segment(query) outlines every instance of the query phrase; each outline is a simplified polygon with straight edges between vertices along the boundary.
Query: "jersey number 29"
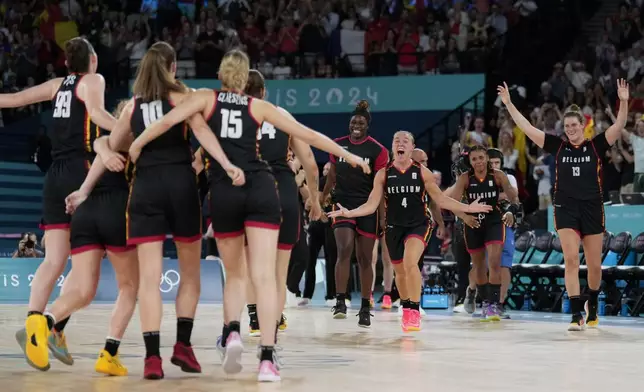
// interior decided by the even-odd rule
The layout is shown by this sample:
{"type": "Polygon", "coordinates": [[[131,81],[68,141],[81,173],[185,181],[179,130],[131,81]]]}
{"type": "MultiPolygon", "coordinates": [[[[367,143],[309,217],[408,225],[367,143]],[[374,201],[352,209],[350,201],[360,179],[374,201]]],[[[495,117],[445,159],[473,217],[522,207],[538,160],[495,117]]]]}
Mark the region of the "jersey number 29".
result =
{"type": "Polygon", "coordinates": [[[56,100],[53,115],[54,118],[69,118],[70,116],[71,105],[72,97],[72,91],[59,91],[56,96],[56,100]]]}
{"type": "Polygon", "coordinates": [[[221,123],[220,138],[238,139],[242,137],[243,127],[241,116],[241,111],[237,110],[221,109],[221,123]]]}

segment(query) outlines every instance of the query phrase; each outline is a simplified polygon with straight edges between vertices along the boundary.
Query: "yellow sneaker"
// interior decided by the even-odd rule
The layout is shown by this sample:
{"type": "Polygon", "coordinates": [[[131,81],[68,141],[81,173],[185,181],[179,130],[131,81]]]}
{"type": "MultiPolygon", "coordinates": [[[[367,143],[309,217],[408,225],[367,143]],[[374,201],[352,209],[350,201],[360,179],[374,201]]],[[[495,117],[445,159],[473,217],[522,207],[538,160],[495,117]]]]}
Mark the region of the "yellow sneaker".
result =
{"type": "Polygon", "coordinates": [[[50,350],[54,357],[63,363],[70,366],[74,364],[73,358],[69,352],[66,342],[66,338],[64,332],[58,332],[55,331],[51,331],[48,340],[48,345],[50,350]]]}
{"type": "Polygon", "coordinates": [[[279,326],[279,330],[281,331],[285,331],[286,330],[288,326],[286,317],[282,314],[279,326]]]}
{"type": "Polygon", "coordinates": [[[586,301],[584,307],[587,316],[586,321],[586,327],[589,328],[597,328],[599,324],[599,319],[597,315],[596,316],[595,314],[593,319],[590,318],[591,316],[589,312],[589,306],[588,301],[586,301]]]}
{"type": "Polygon", "coordinates": [[[44,315],[33,314],[27,317],[25,324],[26,333],[25,354],[29,363],[37,369],[45,371],[50,368],[49,359],[48,337],[50,332],[48,328],[47,320],[44,315]]]}
{"type": "Polygon", "coordinates": [[[99,373],[108,375],[113,376],[127,376],[128,372],[127,368],[120,362],[118,355],[113,356],[105,350],[102,350],[99,354],[98,358],[95,364],[95,371],[99,373]]]}

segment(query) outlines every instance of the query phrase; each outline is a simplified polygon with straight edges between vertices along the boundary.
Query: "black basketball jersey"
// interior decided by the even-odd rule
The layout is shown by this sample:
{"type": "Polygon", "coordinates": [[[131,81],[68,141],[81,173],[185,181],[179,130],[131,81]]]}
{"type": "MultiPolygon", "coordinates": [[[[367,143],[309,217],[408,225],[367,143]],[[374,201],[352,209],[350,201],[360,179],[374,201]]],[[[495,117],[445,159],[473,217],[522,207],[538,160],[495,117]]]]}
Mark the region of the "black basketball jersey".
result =
{"type": "Polygon", "coordinates": [[[555,157],[556,173],[551,173],[555,178],[555,199],[562,197],[583,200],[601,199],[603,195],[602,184],[602,158],[610,146],[603,132],[590,140],[585,140],[581,145],[575,146],[568,141],[546,133],[543,147],[544,151],[551,154],[555,157]]]}
{"type": "Polygon", "coordinates": [[[76,93],[77,87],[83,75],[75,74],[69,74],[62,82],[52,101],[53,112],[52,131],[49,135],[51,140],[52,148],[51,153],[53,159],[78,158],[93,159],[93,142],[98,136],[98,128],[91,123],[84,101],[79,98],[76,93]]]}
{"type": "Polygon", "coordinates": [[[386,167],[389,160],[389,154],[386,148],[370,136],[359,142],[353,142],[348,135],[340,138],[335,139],[335,142],[350,152],[366,160],[371,168],[371,174],[365,174],[360,167],[353,167],[343,159],[330,155],[330,161],[335,164],[336,170],[336,182],[334,190],[334,200],[340,202],[345,199],[358,200],[367,200],[370,193],[373,188],[373,180],[377,172],[381,169],[386,167]]]}
{"type": "MultiPolygon", "coordinates": [[[[271,124],[265,121],[257,134],[257,138],[259,142],[259,149],[260,159],[266,161],[274,171],[292,171],[288,165],[288,154],[290,142],[290,136],[276,128],[271,124]]],[[[285,110],[278,107],[278,110],[285,110]]]]}
{"type": "MultiPolygon", "coordinates": [[[[166,132],[146,145],[142,150],[140,155],[136,163],[137,168],[147,167],[160,165],[181,164],[186,164],[190,165],[192,162],[192,154],[187,123],[183,122],[174,126],[166,132]]],[[[168,99],[145,102],[140,98],[135,98],[133,111],[130,122],[131,128],[134,135],[136,137],[143,133],[148,126],[160,119],[167,113],[172,110],[174,106],[168,99]]]]}
{"type": "MultiPolygon", "coordinates": [[[[252,116],[250,109],[253,98],[244,94],[228,91],[214,91],[215,97],[215,106],[207,122],[210,127],[217,137],[223,150],[226,154],[230,162],[246,172],[269,170],[267,162],[260,159],[258,137],[260,125],[252,116]]],[[[219,164],[212,159],[210,165],[211,181],[217,180],[227,176],[219,164]]]]}
{"type": "Polygon", "coordinates": [[[414,162],[407,170],[401,171],[392,164],[388,166],[385,172],[385,190],[384,194],[386,205],[386,216],[388,225],[407,227],[415,227],[428,222],[430,218],[428,211],[428,198],[425,189],[421,166],[414,162]]]}
{"type": "Polygon", "coordinates": [[[472,214],[478,216],[481,220],[484,216],[489,219],[492,216],[496,216],[500,217],[500,211],[498,206],[499,196],[503,189],[497,184],[494,174],[494,170],[488,170],[487,174],[481,179],[477,178],[474,173],[470,173],[468,177],[468,184],[465,192],[465,196],[468,203],[471,203],[479,199],[479,203],[488,205],[493,207],[492,211],[488,213],[484,213],[472,214]]]}

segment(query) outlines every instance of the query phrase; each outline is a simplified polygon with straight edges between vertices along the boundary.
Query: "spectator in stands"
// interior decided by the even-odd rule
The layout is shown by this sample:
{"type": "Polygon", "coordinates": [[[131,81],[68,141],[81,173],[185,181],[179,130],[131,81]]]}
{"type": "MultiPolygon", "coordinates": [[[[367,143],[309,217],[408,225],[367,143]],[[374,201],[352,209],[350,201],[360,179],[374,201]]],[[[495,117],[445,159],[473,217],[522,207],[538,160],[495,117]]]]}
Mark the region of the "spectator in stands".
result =
{"type": "MultiPolygon", "coordinates": [[[[636,122],[635,132],[631,133],[626,133],[624,137],[628,137],[628,140],[632,147],[633,151],[634,169],[633,192],[640,192],[644,193],[644,115],[636,122]]],[[[625,129],[621,132],[627,132],[625,129]]]]}
{"type": "Polygon", "coordinates": [[[44,257],[44,253],[36,248],[38,241],[36,234],[32,233],[25,233],[22,237],[18,244],[18,248],[11,257],[14,258],[33,258],[44,257]]]}

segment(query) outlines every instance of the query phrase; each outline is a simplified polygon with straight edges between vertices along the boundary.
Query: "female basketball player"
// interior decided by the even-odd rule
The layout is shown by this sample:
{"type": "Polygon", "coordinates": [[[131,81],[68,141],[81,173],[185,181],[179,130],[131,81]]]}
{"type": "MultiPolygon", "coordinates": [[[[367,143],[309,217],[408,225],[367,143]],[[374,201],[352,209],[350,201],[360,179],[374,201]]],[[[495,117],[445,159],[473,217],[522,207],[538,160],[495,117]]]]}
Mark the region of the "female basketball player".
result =
{"type": "Polygon", "coordinates": [[[563,249],[565,264],[565,284],[571,301],[572,319],[568,331],[582,331],[586,326],[594,327],[598,326],[597,308],[601,279],[601,258],[603,238],[605,227],[601,177],[602,159],[607,151],[621,135],[628,116],[629,87],[625,80],[621,79],[617,81],[618,95],[620,102],[618,114],[615,123],[604,132],[589,140],[583,137],[584,118],[578,107],[573,104],[564,114],[565,139],[550,135],[532,126],[528,120],[512,104],[506,83],[497,88],[498,93],[518,127],[537,145],[556,157],[556,175],[553,200],[555,225],[563,249]],[[578,274],[579,270],[579,244],[581,240],[588,268],[588,291],[589,295],[587,317],[585,321],[582,316],[582,304],[578,274]]]}
{"type": "MultiPolygon", "coordinates": [[[[176,301],[177,327],[177,338],[171,362],[186,372],[197,373],[202,370],[194,354],[190,341],[196,309],[200,293],[201,213],[201,207],[195,173],[191,163],[193,159],[187,131],[188,123],[180,123],[129,158],[136,163],[135,174],[131,186],[127,212],[128,245],[136,245],[139,262],[140,281],[138,294],[141,323],[146,350],[144,377],[148,379],[160,379],[164,377],[160,352],[160,338],[159,333],[162,316],[162,301],[158,286],[163,269],[163,242],[167,233],[172,233],[177,248],[181,278],[176,301]]],[[[116,151],[126,147],[131,137],[140,135],[147,127],[189,96],[189,90],[175,79],[176,59],[174,49],[166,42],[157,42],[150,48],[141,61],[133,87],[134,98],[127,104],[109,139],[110,148],[116,151]]],[[[236,182],[243,181],[243,173],[226,159],[214,135],[203,132],[204,119],[196,116],[189,121],[191,129],[204,148],[212,154],[236,182]]]]}
{"type": "MultiPolygon", "coordinates": [[[[30,365],[41,370],[47,370],[49,366],[47,343],[54,320],[43,315],[54,285],[64,268],[70,252],[70,216],[65,213],[65,197],[80,187],[87,173],[92,155],[92,142],[98,135],[93,123],[106,130],[111,130],[115,123],[114,117],[104,109],[105,82],[102,76],[96,73],[98,59],[92,45],[84,38],[75,38],[65,43],[66,64],[69,74],[64,78],[56,78],[34,87],[13,94],[0,94],[0,108],[14,108],[51,100],[53,105],[53,116],[51,137],[53,162],[46,175],[43,190],[43,210],[42,227],[47,237],[47,250],[44,261],[39,266],[32,281],[28,316],[25,327],[26,331],[18,331],[16,338],[23,349],[30,365]]],[[[51,345],[62,344],[57,349],[63,356],[68,357],[62,334],[51,336],[51,345]]],[[[61,320],[56,330],[61,331],[67,320],[61,320]]],[[[66,362],[72,363],[70,356],[66,362]]]]}
{"type": "MultiPolygon", "coordinates": [[[[355,208],[367,201],[372,188],[375,173],[386,166],[390,158],[387,149],[367,134],[371,118],[368,101],[359,102],[353,113],[349,126],[350,134],[335,140],[348,151],[364,158],[369,163],[373,174],[365,174],[358,170],[352,168],[345,162],[332,155],[330,157],[331,166],[324,189],[322,201],[334,190],[334,202],[343,204],[349,208],[355,208]]],[[[351,258],[355,248],[357,261],[360,267],[361,293],[362,299],[358,325],[368,329],[371,325],[370,302],[373,277],[372,262],[372,254],[378,231],[378,215],[374,214],[356,219],[339,219],[332,222],[336,239],[338,256],[335,272],[337,299],[333,318],[346,319],[347,307],[345,300],[350,271],[351,258]]]]}
{"type": "Polygon", "coordinates": [[[338,210],[328,213],[330,217],[337,218],[342,217],[350,219],[368,215],[374,213],[378,207],[384,194],[385,198],[387,225],[385,237],[392,262],[394,266],[396,283],[403,303],[402,327],[404,331],[419,331],[421,326],[420,305],[422,278],[418,265],[418,261],[424,251],[431,232],[431,223],[427,211],[425,193],[442,208],[471,213],[486,213],[492,210],[492,206],[479,204],[477,198],[467,205],[446,196],[440,191],[430,170],[414,162],[411,157],[414,146],[414,139],[412,134],[406,131],[399,131],[394,134],[393,144],[394,160],[387,167],[378,171],[374,180],[373,188],[366,203],[350,211],[338,203],[338,210]]]}
{"type": "Polygon", "coordinates": [[[245,300],[245,264],[239,262],[243,254],[245,236],[248,243],[248,262],[252,284],[258,294],[257,303],[258,318],[262,327],[259,381],[280,381],[280,376],[273,362],[273,355],[275,340],[275,317],[278,308],[275,269],[275,261],[281,217],[279,201],[275,185],[275,180],[266,163],[259,158],[257,147],[257,132],[264,121],[308,144],[334,154],[368,172],[370,167],[359,157],[348,152],[328,138],[303,126],[270,103],[242,94],[248,80],[249,62],[247,55],[238,50],[232,50],[225,55],[220,65],[219,76],[222,83],[222,91],[198,90],[178,106],[149,127],[135,140],[130,149],[130,156],[136,156],[145,144],[166,132],[172,127],[199,112],[207,119],[209,127],[201,126],[205,130],[214,130],[224,150],[233,163],[244,170],[246,183],[243,187],[234,187],[218,165],[211,165],[210,185],[212,226],[218,249],[226,270],[226,284],[224,288],[224,327],[222,343],[226,348],[223,362],[224,372],[235,373],[241,371],[241,357],[243,347],[240,336],[240,320],[245,300]]]}
{"type": "MultiPolygon", "coordinates": [[[[119,292],[110,321],[109,334],[104,348],[100,353],[95,366],[96,372],[116,376],[127,376],[127,369],[121,363],[117,354],[122,337],[135,309],[138,286],[138,262],[134,247],[128,247],[126,243],[126,228],[125,213],[128,195],[127,173],[118,173],[125,168],[123,156],[113,152],[97,139],[95,149],[99,157],[95,158],[87,177],[81,188],[67,197],[67,213],[72,214],[71,229],[71,255],[73,274],[68,275],[65,285],[65,289],[51,306],[50,313],[54,319],[61,320],[91,303],[95,295],[100,275],[101,262],[105,251],[114,268],[119,292]],[[106,165],[115,169],[115,173],[109,173],[101,178],[100,185],[94,189],[97,182],[105,170],[106,165]]],[[[121,101],[114,115],[118,118],[127,101],[121,101]]],[[[65,362],[66,357],[61,357],[57,351],[52,350],[53,355],[65,362]]]]}
{"type": "Polygon", "coordinates": [[[464,227],[464,233],[466,245],[471,257],[479,294],[485,302],[482,315],[484,321],[499,321],[501,317],[500,295],[501,289],[501,268],[502,252],[505,240],[505,224],[513,224],[509,221],[514,217],[511,211],[500,211],[498,203],[500,193],[505,192],[515,207],[518,203],[517,191],[511,186],[505,173],[491,168],[486,148],[481,145],[473,145],[470,150],[468,156],[470,164],[469,172],[461,174],[454,185],[450,189],[449,194],[453,196],[467,194],[468,201],[480,198],[488,205],[495,208],[487,214],[478,214],[477,218],[480,224],[479,228],[464,227]],[[489,267],[489,285],[486,264],[486,254],[489,267]]]}
{"type": "MultiPolygon", "coordinates": [[[[292,138],[269,123],[264,122],[258,134],[260,156],[270,165],[277,184],[282,217],[278,241],[276,263],[278,306],[277,321],[279,326],[286,327],[285,320],[282,314],[286,298],[286,283],[291,251],[298,240],[301,227],[300,218],[301,214],[298,190],[293,170],[289,165],[288,157],[290,148],[298,158],[306,174],[306,181],[312,203],[311,218],[315,220],[319,219],[321,215],[321,209],[318,190],[319,186],[318,168],[312,152],[310,146],[296,138],[292,138]]],[[[245,93],[257,99],[264,99],[266,92],[264,78],[260,72],[254,69],[249,72],[245,93]]],[[[247,297],[251,334],[259,336],[259,324],[256,311],[256,297],[252,284],[247,284],[247,297]]],[[[284,115],[291,116],[288,112],[280,108],[284,115]]]]}

